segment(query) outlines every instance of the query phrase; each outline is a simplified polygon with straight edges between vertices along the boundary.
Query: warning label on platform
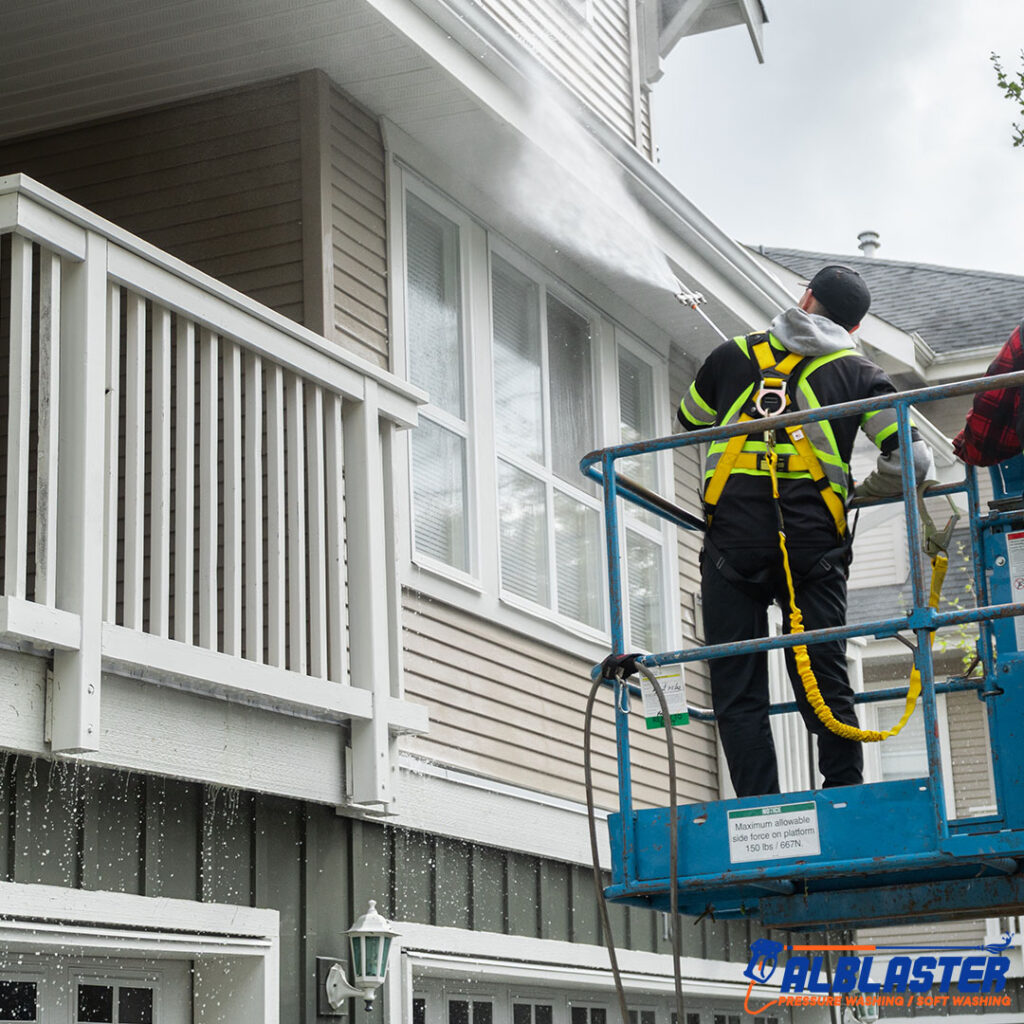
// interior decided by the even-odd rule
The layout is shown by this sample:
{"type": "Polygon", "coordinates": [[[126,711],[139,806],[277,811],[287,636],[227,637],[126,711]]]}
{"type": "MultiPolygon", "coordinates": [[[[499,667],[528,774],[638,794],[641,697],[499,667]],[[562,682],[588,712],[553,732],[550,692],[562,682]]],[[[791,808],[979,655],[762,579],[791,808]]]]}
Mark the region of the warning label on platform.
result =
{"type": "MultiPolygon", "coordinates": [[[[1024,602],[1024,532],[1011,532],[1006,534],[1008,566],[1012,593],[1010,598],[1012,602],[1024,602]]],[[[1017,651],[1024,651],[1024,618],[1015,616],[1014,622],[1017,651]]]]}
{"type": "Polygon", "coordinates": [[[794,804],[728,811],[728,834],[730,862],[737,863],[821,855],[817,809],[813,801],[794,804]]]}

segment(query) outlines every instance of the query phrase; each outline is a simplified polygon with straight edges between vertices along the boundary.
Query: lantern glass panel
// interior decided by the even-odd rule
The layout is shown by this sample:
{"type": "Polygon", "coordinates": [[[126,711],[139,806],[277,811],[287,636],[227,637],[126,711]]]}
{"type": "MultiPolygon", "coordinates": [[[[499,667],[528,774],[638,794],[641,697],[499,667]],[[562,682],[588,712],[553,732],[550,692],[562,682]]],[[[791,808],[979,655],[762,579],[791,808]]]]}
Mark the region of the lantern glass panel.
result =
{"type": "Polygon", "coordinates": [[[352,955],[354,976],[358,977],[363,975],[363,936],[352,935],[350,939],[350,943],[352,955]]]}
{"type": "Polygon", "coordinates": [[[378,976],[378,967],[381,938],[375,935],[369,935],[364,938],[365,946],[365,976],[370,977],[374,977],[378,976]]]}
{"type": "Polygon", "coordinates": [[[383,938],[383,946],[380,963],[380,977],[383,978],[386,972],[392,939],[391,935],[383,938]]]}

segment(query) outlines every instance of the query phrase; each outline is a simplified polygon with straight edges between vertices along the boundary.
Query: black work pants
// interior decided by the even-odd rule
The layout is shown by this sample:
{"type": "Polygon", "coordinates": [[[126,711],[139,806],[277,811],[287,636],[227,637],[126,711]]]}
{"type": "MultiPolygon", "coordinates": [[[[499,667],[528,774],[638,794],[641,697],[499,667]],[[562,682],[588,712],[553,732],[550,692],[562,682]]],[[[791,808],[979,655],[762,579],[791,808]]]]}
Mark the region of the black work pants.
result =
{"type": "MultiPolygon", "coordinates": [[[[779,792],[777,763],[769,721],[768,653],[761,652],[709,660],[713,708],[736,795],[747,796],[779,792]]],[[[767,608],[776,599],[782,609],[785,632],[789,632],[789,599],[780,550],[774,547],[702,552],[702,593],[705,639],[709,645],[734,642],[768,635],[767,608]],[[724,567],[715,563],[725,557],[724,567]]],[[[846,612],[846,577],[841,565],[822,563],[822,552],[790,550],[797,604],[806,630],[844,625],[846,612]]],[[[806,699],[791,650],[786,649],[786,661],[796,700],[807,728],[818,737],[818,765],[826,787],[861,783],[863,757],[860,743],[840,738],[828,730],[817,718],[806,699]]],[[[812,666],[822,696],[838,721],[858,725],[846,668],[845,640],[808,645],[812,666]]]]}

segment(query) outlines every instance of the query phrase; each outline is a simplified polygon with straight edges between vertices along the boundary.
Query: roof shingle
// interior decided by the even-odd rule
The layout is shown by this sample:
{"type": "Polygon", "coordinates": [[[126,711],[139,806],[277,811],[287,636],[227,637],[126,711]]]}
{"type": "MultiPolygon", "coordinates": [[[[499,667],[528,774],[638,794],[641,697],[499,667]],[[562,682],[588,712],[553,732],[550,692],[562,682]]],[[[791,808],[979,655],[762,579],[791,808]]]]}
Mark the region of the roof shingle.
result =
{"type": "Polygon", "coordinates": [[[1000,347],[1024,316],[1024,277],[1012,275],[866,257],[820,253],[784,248],[756,246],[755,251],[807,279],[829,262],[845,265],[858,271],[867,283],[872,293],[871,313],[907,332],[916,331],[936,354],[955,354],[978,348],[1000,347]]]}

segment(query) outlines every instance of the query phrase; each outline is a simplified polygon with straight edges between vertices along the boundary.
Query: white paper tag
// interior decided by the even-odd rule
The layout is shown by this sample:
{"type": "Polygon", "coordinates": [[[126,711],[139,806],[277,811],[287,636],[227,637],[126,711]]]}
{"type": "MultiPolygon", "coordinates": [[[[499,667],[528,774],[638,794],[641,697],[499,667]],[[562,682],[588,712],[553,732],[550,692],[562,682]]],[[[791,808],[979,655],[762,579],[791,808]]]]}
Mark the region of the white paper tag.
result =
{"type": "MultiPolygon", "coordinates": [[[[689,721],[688,708],[685,691],[684,672],[682,663],[654,668],[652,673],[658,681],[663,691],[673,725],[686,725],[689,721]]],[[[644,716],[648,729],[663,727],[664,723],[661,706],[654,688],[645,675],[640,674],[640,682],[644,716]]]]}

